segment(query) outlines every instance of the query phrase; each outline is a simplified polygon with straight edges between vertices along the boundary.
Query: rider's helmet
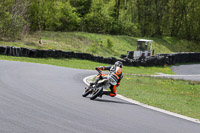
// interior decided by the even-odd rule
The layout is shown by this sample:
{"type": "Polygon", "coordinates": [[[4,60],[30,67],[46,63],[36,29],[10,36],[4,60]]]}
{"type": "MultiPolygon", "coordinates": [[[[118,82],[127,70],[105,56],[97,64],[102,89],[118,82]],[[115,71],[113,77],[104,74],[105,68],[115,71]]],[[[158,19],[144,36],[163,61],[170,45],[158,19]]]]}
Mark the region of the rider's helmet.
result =
{"type": "Polygon", "coordinates": [[[123,63],[121,61],[116,61],[118,62],[114,62],[116,63],[114,64],[116,68],[117,66],[121,68],[123,67],[123,63]]]}

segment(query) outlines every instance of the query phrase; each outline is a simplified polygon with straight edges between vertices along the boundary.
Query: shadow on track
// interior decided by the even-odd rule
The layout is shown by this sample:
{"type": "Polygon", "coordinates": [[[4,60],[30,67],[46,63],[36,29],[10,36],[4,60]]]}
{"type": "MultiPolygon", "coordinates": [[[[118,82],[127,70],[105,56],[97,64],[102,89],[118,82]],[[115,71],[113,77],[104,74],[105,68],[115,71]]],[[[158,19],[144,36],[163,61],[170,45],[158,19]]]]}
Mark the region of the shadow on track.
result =
{"type": "Polygon", "coordinates": [[[100,102],[113,103],[122,104],[133,105],[137,105],[132,103],[127,102],[117,101],[112,100],[100,99],[96,99],[94,100],[100,102]]]}

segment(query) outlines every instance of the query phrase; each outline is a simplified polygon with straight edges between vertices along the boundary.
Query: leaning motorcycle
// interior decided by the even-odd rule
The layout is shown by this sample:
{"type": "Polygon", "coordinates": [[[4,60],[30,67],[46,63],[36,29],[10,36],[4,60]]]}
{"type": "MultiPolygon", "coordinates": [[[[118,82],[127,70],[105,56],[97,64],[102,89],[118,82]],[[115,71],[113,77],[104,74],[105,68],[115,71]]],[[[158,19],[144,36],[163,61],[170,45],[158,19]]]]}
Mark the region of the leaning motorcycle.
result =
{"type": "Polygon", "coordinates": [[[106,74],[102,74],[101,71],[97,71],[100,73],[95,77],[101,79],[95,84],[91,86],[88,86],[84,91],[82,95],[84,97],[88,96],[89,95],[90,95],[90,99],[93,100],[95,99],[103,93],[104,86],[105,86],[108,81],[106,78],[107,75],[106,74]]]}

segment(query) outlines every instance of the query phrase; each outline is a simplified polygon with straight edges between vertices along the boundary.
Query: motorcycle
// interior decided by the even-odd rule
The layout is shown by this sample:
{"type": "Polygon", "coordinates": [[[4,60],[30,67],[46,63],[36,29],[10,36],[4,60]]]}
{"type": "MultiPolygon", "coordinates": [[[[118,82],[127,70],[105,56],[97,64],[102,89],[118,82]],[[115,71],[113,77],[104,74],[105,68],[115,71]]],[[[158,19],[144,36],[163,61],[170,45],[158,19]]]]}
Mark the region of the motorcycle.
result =
{"type": "Polygon", "coordinates": [[[101,71],[97,71],[99,72],[97,76],[95,77],[100,79],[98,81],[96,84],[90,86],[90,85],[85,89],[82,95],[83,97],[87,97],[90,93],[90,99],[93,100],[97,98],[97,97],[102,95],[103,91],[103,89],[107,89],[103,87],[107,84],[108,81],[106,77],[107,76],[106,74],[102,74],[101,71]]]}

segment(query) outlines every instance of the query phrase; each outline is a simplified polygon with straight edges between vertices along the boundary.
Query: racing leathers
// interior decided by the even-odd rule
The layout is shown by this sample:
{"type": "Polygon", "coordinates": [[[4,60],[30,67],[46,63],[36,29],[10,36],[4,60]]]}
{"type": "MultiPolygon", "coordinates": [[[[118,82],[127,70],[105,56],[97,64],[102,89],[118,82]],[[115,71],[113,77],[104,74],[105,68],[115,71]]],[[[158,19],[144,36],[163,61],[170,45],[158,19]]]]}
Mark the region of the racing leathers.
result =
{"type": "MultiPolygon", "coordinates": [[[[110,88],[111,91],[105,91],[101,94],[103,95],[103,94],[112,96],[112,97],[116,96],[117,92],[116,94],[117,91],[116,86],[117,88],[120,84],[121,79],[123,78],[122,69],[121,67],[115,66],[99,66],[101,67],[97,67],[96,70],[99,71],[105,70],[109,70],[109,74],[103,77],[106,78],[108,80],[107,84],[106,84],[104,89],[110,88]]],[[[96,82],[100,79],[97,78],[95,82],[96,82]]]]}

